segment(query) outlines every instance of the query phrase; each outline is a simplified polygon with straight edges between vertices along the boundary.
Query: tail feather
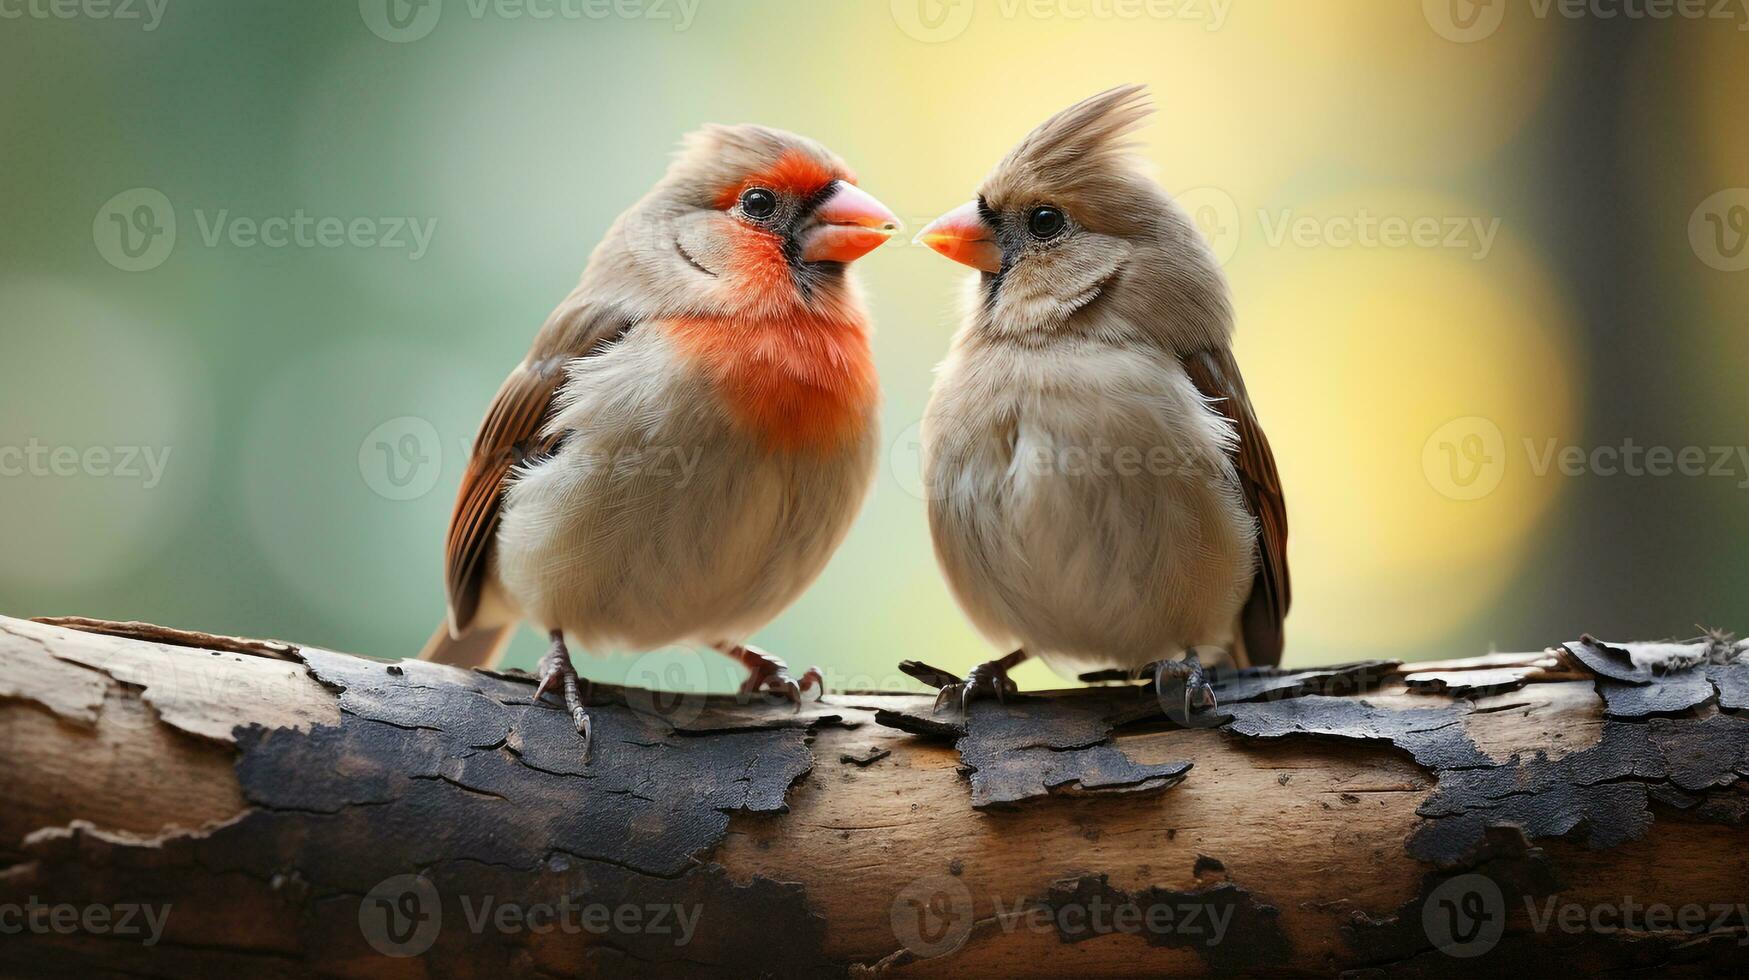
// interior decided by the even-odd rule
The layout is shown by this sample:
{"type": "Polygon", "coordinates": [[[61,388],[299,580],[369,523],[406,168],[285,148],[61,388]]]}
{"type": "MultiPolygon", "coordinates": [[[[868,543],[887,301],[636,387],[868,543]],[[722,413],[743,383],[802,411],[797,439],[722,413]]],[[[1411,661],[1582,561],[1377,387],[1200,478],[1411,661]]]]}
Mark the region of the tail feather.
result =
{"type": "Polygon", "coordinates": [[[458,638],[451,635],[447,623],[441,623],[419,655],[419,659],[462,667],[494,666],[498,663],[514,634],[515,626],[509,625],[492,627],[476,626],[466,631],[458,638]]]}

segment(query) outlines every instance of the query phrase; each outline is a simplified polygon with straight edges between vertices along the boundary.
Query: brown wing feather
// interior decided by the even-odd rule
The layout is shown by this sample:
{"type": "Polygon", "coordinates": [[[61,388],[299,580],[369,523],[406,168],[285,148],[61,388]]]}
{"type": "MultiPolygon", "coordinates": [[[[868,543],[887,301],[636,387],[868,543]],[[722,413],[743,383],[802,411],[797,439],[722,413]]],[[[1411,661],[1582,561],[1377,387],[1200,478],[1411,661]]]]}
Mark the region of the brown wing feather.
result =
{"type": "Polygon", "coordinates": [[[450,631],[458,637],[470,626],[478,610],[497,527],[505,481],[514,466],[552,452],[560,438],[556,435],[543,435],[542,430],[552,414],[556,395],[566,378],[565,365],[573,359],[601,351],[631,326],[624,317],[570,302],[549,318],[524,361],[510,374],[496,394],[476,438],[451,517],[445,546],[446,584],[450,609],[450,631]]]}
{"type": "Polygon", "coordinates": [[[1242,628],[1247,654],[1254,665],[1279,665],[1284,643],[1284,620],[1291,603],[1291,586],[1287,562],[1287,517],[1284,496],[1271,447],[1256,417],[1237,364],[1229,349],[1207,349],[1183,356],[1182,363],[1196,387],[1235,427],[1239,441],[1232,456],[1247,507],[1259,525],[1257,572],[1253,587],[1242,613],[1242,628]]]}

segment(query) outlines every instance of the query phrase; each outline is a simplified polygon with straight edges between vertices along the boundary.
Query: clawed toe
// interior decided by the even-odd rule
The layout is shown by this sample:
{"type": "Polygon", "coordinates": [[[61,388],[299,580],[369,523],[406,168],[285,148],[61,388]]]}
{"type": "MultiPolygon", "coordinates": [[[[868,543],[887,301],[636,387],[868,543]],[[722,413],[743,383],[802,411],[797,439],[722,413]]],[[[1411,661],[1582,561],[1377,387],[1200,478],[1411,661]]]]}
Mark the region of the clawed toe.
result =
{"type": "Polygon", "coordinates": [[[584,698],[579,678],[560,633],[555,631],[551,634],[552,646],[539,664],[539,680],[532,700],[535,705],[542,703],[547,693],[557,691],[561,693],[565,708],[576,731],[582,736],[584,760],[588,760],[592,739],[592,723],[584,707],[584,698]]]}
{"type": "Polygon", "coordinates": [[[811,666],[803,673],[800,683],[800,689],[803,694],[813,689],[816,702],[823,702],[825,697],[825,684],[822,671],[818,666],[811,666]]]}
{"type": "Polygon", "coordinates": [[[1005,703],[1007,695],[1017,692],[1017,687],[1007,673],[1007,661],[1012,656],[1001,661],[991,661],[977,665],[969,672],[964,680],[946,683],[941,686],[932,710],[937,713],[946,705],[957,699],[960,706],[960,714],[963,722],[969,715],[969,703],[982,698],[994,698],[1000,703],[1005,703]]]}
{"type": "Polygon", "coordinates": [[[1155,686],[1158,699],[1167,716],[1179,724],[1190,727],[1193,711],[1214,709],[1217,705],[1217,698],[1198,656],[1190,652],[1182,661],[1168,660],[1160,662],[1156,667],[1155,686]]]}
{"type": "Polygon", "coordinates": [[[960,699],[962,706],[962,718],[964,714],[964,699],[967,687],[964,683],[956,682],[944,685],[940,688],[932,709],[932,713],[939,713],[944,706],[955,699],[960,699]]]}
{"type": "Polygon", "coordinates": [[[759,693],[774,694],[791,702],[799,713],[805,692],[815,691],[815,701],[824,701],[825,685],[821,669],[813,665],[805,671],[799,681],[792,676],[784,662],[751,646],[723,644],[716,648],[742,662],[750,672],[738,691],[743,699],[759,693]]]}

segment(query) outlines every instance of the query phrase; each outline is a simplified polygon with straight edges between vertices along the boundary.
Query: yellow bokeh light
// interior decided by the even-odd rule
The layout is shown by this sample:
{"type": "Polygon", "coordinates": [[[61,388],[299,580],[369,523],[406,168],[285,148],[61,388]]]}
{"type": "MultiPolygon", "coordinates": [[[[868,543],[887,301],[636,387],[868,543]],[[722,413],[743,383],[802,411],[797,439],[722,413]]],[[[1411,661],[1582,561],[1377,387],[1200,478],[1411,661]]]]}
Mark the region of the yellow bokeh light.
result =
{"type": "MultiPolygon", "coordinates": [[[[1258,246],[1233,269],[1240,314],[1239,356],[1278,458],[1289,500],[1296,593],[1288,657],[1293,662],[1351,659],[1362,653],[1408,654],[1482,611],[1505,588],[1531,547],[1531,532],[1559,494],[1559,478],[1536,467],[1548,444],[1571,445],[1577,429],[1576,365],[1567,316],[1534,256],[1501,231],[1486,260],[1432,248],[1258,246]]],[[[1455,217],[1476,212],[1458,202],[1373,192],[1368,199],[1379,213],[1455,217]]],[[[1351,212],[1352,201],[1306,207],[1307,215],[1351,212]]]]}
{"type": "MultiPolygon", "coordinates": [[[[1690,267],[1702,279],[1711,311],[1703,322],[1714,323],[1707,366],[1735,375],[1749,356],[1749,273],[1744,267],[1749,257],[1749,128],[1743,125],[1743,95],[1749,91],[1749,60],[1744,57],[1745,34],[1708,24],[1705,51],[1690,98],[1699,108],[1694,114],[1694,136],[1703,144],[1707,198],[1686,204],[1697,207],[1712,205],[1713,215],[1688,216],[1696,225],[1702,241],[1691,243],[1701,264],[1690,267]]],[[[1732,403],[1724,408],[1738,418],[1749,408],[1749,398],[1741,384],[1733,384],[1723,378],[1714,390],[1732,403]]]]}

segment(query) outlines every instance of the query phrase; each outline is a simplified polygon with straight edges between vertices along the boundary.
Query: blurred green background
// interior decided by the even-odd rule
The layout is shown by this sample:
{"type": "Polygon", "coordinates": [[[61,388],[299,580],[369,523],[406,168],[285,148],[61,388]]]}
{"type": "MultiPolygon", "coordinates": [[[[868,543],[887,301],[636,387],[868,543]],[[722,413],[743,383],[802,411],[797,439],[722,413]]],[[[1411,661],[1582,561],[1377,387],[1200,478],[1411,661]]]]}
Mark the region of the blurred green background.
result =
{"type": "MultiPolygon", "coordinates": [[[[1692,633],[1694,623],[1749,629],[1746,331],[1749,217],[1749,38],[1744,17],[1604,18],[1467,0],[1349,4],[1253,0],[616,0],[86,3],[0,2],[0,510],[0,611],[15,615],[77,614],[276,637],[388,657],[414,653],[442,615],[441,538],[469,441],[489,399],[612,219],[654,182],[681,133],[706,122],[758,121],[807,133],[834,147],[912,228],[962,201],[1009,146],[1053,110],[1121,81],[1150,82],[1159,107],[1142,151],[1203,223],[1232,281],[1239,315],[1239,356],[1284,473],[1293,527],[1289,662],[1449,656],[1541,647],[1587,630],[1621,638],[1692,633]],[[1705,451],[1705,474],[1623,472],[1609,462],[1626,444],[1705,451]]],[[[861,522],[816,587],[757,639],[797,664],[821,663],[832,687],[895,686],[902,657],[963,669],[989,653],[954,608],[933,564],[918,487],[915,427],[955,319],[965,271],[907,242],[858,263],[875,316],[889,454],[861,522]]],[[[531,665],[541,643],[525,630],[511,662],[531,665]]],[[[630,658],[588,663],[594,677],[622,677],[630,658]]],[[[736,680],[728,662],[707,657],[715,685],[736,680]]],[[[1029,664],[1022,685],[1051,683],[1029,664]]]]}

